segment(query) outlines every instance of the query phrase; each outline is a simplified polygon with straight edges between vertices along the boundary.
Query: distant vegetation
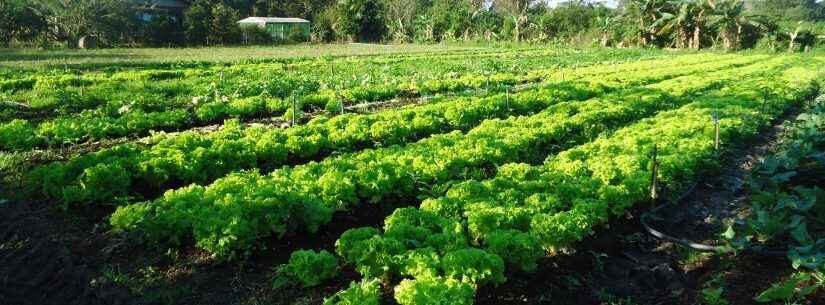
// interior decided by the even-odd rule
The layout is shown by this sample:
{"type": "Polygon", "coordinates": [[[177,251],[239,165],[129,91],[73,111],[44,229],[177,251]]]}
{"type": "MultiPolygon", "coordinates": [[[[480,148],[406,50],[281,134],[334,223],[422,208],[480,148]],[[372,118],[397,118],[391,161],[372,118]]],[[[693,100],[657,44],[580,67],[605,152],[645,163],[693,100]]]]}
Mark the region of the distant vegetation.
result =
{"type": "Polygon", "coordinates": [[[358,41],[379,42],[510,41],[573,43],[581,45],[625,46],[649,46],[683,48],[714,48],[732,50],[757,47],[766,49],[796,51],[809,49],[821,43],[825,34],[825,3],[810,0],[620,0],[616,8],[606,7],[598,1],[571,0],[552,7],[541,0],[304,0],[300,1],[204,0],[181,1],[188,6],[184,11],[174,13],[155,8],[150,1],[129,1],[136,5],[124,5],[122,0],[1,0],[0,5],[0,43],[8,47],[76,47],[83,36],[93,36],[104,46],[184,46],[276,43],[269,36],[253,31],[244,32],[234,23],[245,16],[274,16],[301,17],[312,21],[312,40],[328,42],[358,41]],[[137,17],[148,13],[153,15],[148,21],[137,17]]]}

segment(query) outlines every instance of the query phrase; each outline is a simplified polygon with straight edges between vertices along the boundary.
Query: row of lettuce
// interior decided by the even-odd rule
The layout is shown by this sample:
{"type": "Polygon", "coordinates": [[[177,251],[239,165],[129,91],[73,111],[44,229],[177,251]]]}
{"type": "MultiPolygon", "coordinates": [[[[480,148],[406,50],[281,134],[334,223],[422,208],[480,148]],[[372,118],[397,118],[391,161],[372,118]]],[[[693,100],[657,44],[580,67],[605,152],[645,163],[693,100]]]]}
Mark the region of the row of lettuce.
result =
{"type": "Polygon", "coordinates": [[[233,173],[206,186],[194,184],[167,192],[156,200],[119,207],[111,217],[111,223],[116,230],[132,231],[151,242],[177,242],[194,238],[196,245],[221,258],[231,258],[254,247],[257,241],[268,236],[277,237],[300,231],[314,232],[322,225],[329,223],[335,211],[356,209],[394,199],[410,200],[454,181],[488,177],[496,172],[498,165],[514,162],[538,163],[548,155],[589,141],[599,136],[662,110],[671,109],[689,101],[692,95],[755,74],[773,71],[783,66],[788,58],[776,58],[740,68],[724,69],[673,78],[659,83],[620,91],[582,102],[574,101],[556,103],[534,115],[487,120],[466,133],[456,132],[436,135],[409,145],[365,150],[293,167],[283,167],[265,176],[257,171],[233,173]]]}
{"type": "MultiPolygon", "coordinates": [[[[173,62],[159,63],[147,63],[125,62],[115,64],[109,63],[103,66],[65,65],[58,64],[43,68],[35,69],[12,69],[0,68],[0,76],[5,81],[20,80],[45,76],[59,76],[69,73],[77,75],[85,74],[94,75],[111,76],[126,70],[162,71],[219,69],[237,65],[268,64],[278,64],[286,66],[302,66],[315,69],[327,67],[331,64],[340,64],[356,62],[361,63],[382,63],[386,64],[419,61],[426,59],[454,59],[462,57],[484,58],[491,57],[508,57],[517,56],[516,52],[528,54],[548,50],[544,48],[519,48],[517,49],[497,49],[453,50],[426,52],[387,54],[371,54],[340,56],[321,54],[316,56],[277,58],[248,58],[229,61],[193,61],[177,60],[173,62]]],[[[570,49],[554,49],[561,54],[576,52],[578,51],[570,49]]],[[[5,87],[1,90],[9,89],[5,87]]]]}
{"type": "MultiPolygon", "coordinates": [[[[277,65],[242,65],[210,70],[120,72],[98,83],[85,76],[65,75],[38,82],[25,98],[36,100],[40,96],[49,99],[46,107],[68,107],[65,115],[43,119],[43,110],[31,115],[42,119],[32,121],[21,119],[22,115],[12,112],[14,120],[0,125],[0,150],[23,150],[35,147],[58,146],[89,140],[96,140],[133,135],[144,135],[153,130],[176,130],[218,122],[226,118],[250,118],[276,116],[286,114],[300,118],[303,112],[321,108],[337,114],[343,105],[379,101],[402,96],[416,96],[440,93],[459,93],[469,89],[489,88],[494,91],[502,91],[514,85],[539,81],[558,71],[557,67],[584,64],[590,65],[602,60],[607,54],[583,53],[571,56],[552,56],[552,50],[526,57],[536,62],[531,65],[508,65],[507,59],[489,58],[489,64],[478,67],[471,65],[460,72],[435,74],[424,77],[422,71],[455,66],[436,61],[414,65],[406,69],[395,67],[384,69],[363,67],[357,63],[348,66],[352,71],[330,75],[314,71],[294,72],[277,65]],[[341,80],[362,77],[367,71],[379,71],[380,79],[362,80],[341,84],[341,80]],[[489,65],[505,72],[482,73],[489,65]],[[499,67],[530,67],[530,71],[523,68],[499,68],[499,67]]],[[[629,52],[625,55],[619,54],[618,59],[636,59],[637,53],[629,52]]],[[[527,59],[514,57],[522,61],[527,59]]]]}
{"type": "Polygon", "coordinates": [[[752,210],[749,216],[735,223],[723,235],[733,249],[740,251],[754,248],[784,252],[794,271],[790,276],[756,296],[758,302],[804,303],[805,298],[825,287],[825,192],[822,188],[825,175],[825,95],[821,95],[787,127],[778,148],[754,168],[747,185],[751,195],[752,210]]]}
{"type": "MultiPolygon", "coordinates": [[[[753,137],[788,107],[815,94],[824,75],[817,72],[815,65],[784,71],[779,78],[768,77],[772,72],[729,83],[718,90],[697,96],[681,108],[663,112],[594,141],[549,157],[542,165],[535,166],[519,163],[502,166],[495,178],[481,181],[469,180],[451,187],[444,196],[426,200],[417,208],[401,208],[385,219],[383,228],[355,228],[343,233],[336,243],[336,253],[363,275],[364,279],[326,300],[327,305],[354,304],[378,304],[381,299],[380,283],[392,283],[395,301],[403,305],[446,304],[473,304],[478,286],[504,283],[506,270],[535,271],[537,259],[548,253],[559,253],[592,234],[598,226],[620,215],[636,203],[646,201],[651,181],[652,150],[656,147],[659,168],[657,177],[664,187],[679,189],[706,169],[718,166],[714,146],[714,131],[711,115],[720,117],[720,137],[723,149],[753,137]],[[764,100],[766,89],[770,97],[764,100]]],[[[311,284],[294,275],[303,274],[295,268],[287,268],[291,276],[305,285],[311,284]]],[[[320,255],[310,251],[303,256],[315,257],[320,255]]]]}
{"type": "Polygon", "coordinates": [[[353,55],[342,54],[338,55],[330,53],[321,52],[312,56],[266,57],[254,57],[195,60],[184,58],[174,58],[168,61],[124,61],[116,63],[94,64],[86,65],[79,63],[68,61],[61,62],[57,61],[47,65],[32,66],[30,69],[22,66],[13,68],[4,67],[0,68],[0,77],[7,79],[19,79],[41,75],[59,75],[67,71],[78,73],[105,72],[110,74],[127,69],[163,70],[184,69],[205,69],[215,67],[224,67],[241,64],[262,64],[271,63],[292,64],[314,59],[319,62],[324,61],[357,58],[388,61],[398,61],[413,60],[424,57],[443,56],[495,56],[499,54],[507,54],[515,50],[525,52],[539,49],[534,47],[524,47],[522,48],[472,48],[435,50],[431,51],[387,53],[368,53],[353,55]]]}
{"type": "Polygon", "coordinates": [[[38,193],[42,193],[67,205],[105,203],[158,192],[171,187],[195,183],[207,183],[234,170],[257,168],[265,171],[289,164],[298,164],[336,154],[359,151],[366,148],[400,145],[440,133],[469,130],[488,119],[533,114],[561,101],[583,100],[611,91],[644,84],[708,69],[717,69],[750,63],[759,58],[740,58],[707,62],[703,55],[669,61],[679,63],[681,68],[658,67],[665,61],[622,64],[615,68],[624,73],[608,72],[582,75],[579,81],[553,83],[543,87],[512,94],[500,94],[489,97],[460,98],[413,107],[386,110],[372,114],[346,114],[330,118],[320,117],[306,124],[286,129],[256,127],[246,128],[234,121],[229,121],[220,131],[209,133],[187,132],[165,137],[148,146],[132,143],[78,157],[66,162],[57,162],[36,168],[29,177],[29,183],[38,193]],[[139,193],[133,186],[141,186],[139,193]]]}

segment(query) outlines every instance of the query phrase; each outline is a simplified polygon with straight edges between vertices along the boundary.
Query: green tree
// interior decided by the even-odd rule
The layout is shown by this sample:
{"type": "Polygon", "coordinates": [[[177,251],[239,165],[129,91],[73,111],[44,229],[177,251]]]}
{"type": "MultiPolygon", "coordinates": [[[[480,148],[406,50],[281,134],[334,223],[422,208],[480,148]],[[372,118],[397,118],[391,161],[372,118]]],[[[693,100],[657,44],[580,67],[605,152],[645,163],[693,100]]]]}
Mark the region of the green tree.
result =
{"type": "Polygon", "coordinates": [[[600,44],[603,47],[608,47],[610,40],[610,34],[612,30],[615,25],[615,18],[611,16],[604,16],[602,17],[597,17],[596,21],[596,25],[600,32],[601,33],[600,44]]]}
{"type": "Polygon", "coordinates": [[[384,0],[385,5],[387,12],[387,28],[394,41],[408,41],[410,38],[413,31],[413,24],[414,18],[419,11],[419,3],[415,0],[384,0]]]}
{"type": "Polygon", "coordinates": [[[330,42],[338,39],[341,32],[341,25],[339,15],[337,10],[337,6],[330,6],[326,8],[319,14],[315,16],[312,28],[315,39],[325,42],[330,42]]]}
{"type": "Polygon", "coordinates": [[[528,10],[534,2],[533,0],[496,0],[494,3],[495,9],[505,17],[510,19],[512,23],[512,33],[514,41],[521,41],[525,27],[528,25],[528,10]]]}
{"type": "Polygon", "coordinates": [[[151,21],[142,25],[141,29],[142,31],[142,35],[141,39],[148,44],[158,46],[164,46],[170,44],[179,44],[182,42],[181,37],[180,24],[169,16],[160,14],[153,17],[151,21]]]}
{"type": "Polygon", "coordinates": [[[735,50],[739,48],[742,34],[745,26],[762,27],[759,22],[744,15],[745,4],[743,0],[722,0],[717,2],[713,1],[709,1],[710,7],[713,9],[711,14],[708,18],[708,26],[717,28],[722,39],[725,50],[735,50]]]}
{"type": "Polygon", "coordinates": [[[384,36],[387,30],[385,19],[385,10],[382,1],[376,0],[340,0],[337,4],[340,18],[341,30],[343,34],[349,36],[350,40],[361,41],[380,41],[384,36]]]}
{"type": "Polygon", "coordinates": [[[811,31],[814,27],[813,23],[805,21],[800,21],[794,22],[786,21],[779,26],[787,33],[788,41],[788,45],[787,52],[794,52],[798,43],[802,46],[809,46],[813,44],[815,39],[811,31]],[[801,38],[808,38],[806,39],[799,39],[801,38]]]}
{"type": "Polygon", "coordinates": [[[47,33],[52,40],[66,42],[69,47],[76,47],[80,37],[88,35],[96,36],[104,42],[115,43],[117,39],[128,34],[129,30],[135,28],[133,6],[125,5],[117,0],[37,0],[34,6],[37,14],[47,22],[48,26],[47,33]]]}
{"type": "Polygon", "coordinates": [[[312,20],[321,13],[328,7],[335,4],[335,0],[243,0],[223,0],[230,6],[238,10],[242,16],[252,15],[257,16],[273,16],[296,17],[304,18],[312,20]]]}
{"type": "Polygon", "coordinates": [[[237,42],[237,41],[240,36],[240,29],[236,22],[240,19],[238,11],[221,3],[219,3],[212,7],[210,24],[208,37],[211,44],[225,44],[237,42]]]}
{"type": "Polygon", "coordinates": [[[23,41],[28,40],[38,35],[45,28],[45,20],[36,14],[29,4],[29,1],[21,0],[0,0],[0,46],[5,47],[9,47],[13,41],[23,41]]]}
{"type": "Polygon", "coordinates": [[[466,31],[472,27],[472,18],[475,10],[472,4],[469,0],[435,0],[424,15],[417,21],[418,32],[424,35],[422,40],[432,41],[449,40],[468,35],[470,33],[466,31]]]}
{"type": "Polygon", "coordinates": [[[184,12],[184,29],[187,42],[190,44],[200,45],[209,43],[212,15],[212,1],[208,0],[197,0],[184,12]]]}
{"type": "Polygon", "coordinates": [[[755,14],[773,17],[779,20],[792,22],[805,21],[822,21],[825,16],[823,16],[825,4],[814,0],[752,0],[752,12],[755,14]]]}
{"type": "Polygon", "coordinates": [[[651,26],[657,30],[657,35],[662,36],[670,32],[673,37],[673,45],[678,48],[684,48],[688,47],[690,38],[690,31],[693,30],[694,22],[701,10],[697,1],[693,0],[670,0],[667,4],[668,11],[662,11],[659,19],[651,26]]]}
{"type": "Polygon", "coordinates": [[[572,1],[561,5],[549,11],[549,15],[551,19],[552,29],[553,33],[557,36],[564,37],[569,37],[576,36],[577,34],[586,32],[594,28],[599,28],[598,17],[605,17],[610,16],[603,5],[594,5],[584,2],[578,2],[572,1]]]}
{"type": "Polygon", "coordinates": [[[663,0],[630,0],[627,11],[637,18],[639,24],[640,36],[640,41],[642,45],[647,45],[656,40],[656,35],[657,30],[652,25],[656,23],[659,17],[660,11],[664,5],[665,1],[663,0]]]}

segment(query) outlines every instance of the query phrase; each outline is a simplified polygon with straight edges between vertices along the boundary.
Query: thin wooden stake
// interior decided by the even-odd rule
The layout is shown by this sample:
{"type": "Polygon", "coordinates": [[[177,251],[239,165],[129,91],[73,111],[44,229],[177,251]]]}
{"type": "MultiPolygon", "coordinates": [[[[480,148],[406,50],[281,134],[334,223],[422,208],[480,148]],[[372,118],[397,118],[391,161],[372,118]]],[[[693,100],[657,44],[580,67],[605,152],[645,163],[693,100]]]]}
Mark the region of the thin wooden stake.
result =
{"type": "Polygon", "coordinates": [[[718,114],[715,111],[712,116],[712,118],[715,130],[715,137],[714,148],[717,153],[718,153],[719,149],[720,139],[720,122],[718,114]]]}
{"type": "Polygon", "coordinates": [[[297,113],[296,106],[296,101],[294,93],[292,96],[292,116],[291,120],[292,126],[295,126],[296,122],[296,117],[297,113]]]}
{"type": "Polygon", "coordinates": [[[510,106],[510,92],[508,87],[506,90],[506,108],[509,113],[511,111],[510,106]]]}
{"type": "Polygon", "coordinates": [[[489,83],[490,81],[489,76],[487,76],[485,84],[485,89],[488,94],[489,92],[489,83]]]}
{"type": "Polygon", "coordinates": [[[340,113],[342,116],[345,112],[344,102],[343,97],[339,98],[338,98],[340,106],[340,113]]]}
{"type": "Polygon", "coordinates": [[[650,192],[651,204],[654,206],[658,197],[657,189],[658,183],[658,170],[659,164],[657,159],[658,155],[658,150],[656,144],[654,144],[652,153],[651,176],[650,192]]]}

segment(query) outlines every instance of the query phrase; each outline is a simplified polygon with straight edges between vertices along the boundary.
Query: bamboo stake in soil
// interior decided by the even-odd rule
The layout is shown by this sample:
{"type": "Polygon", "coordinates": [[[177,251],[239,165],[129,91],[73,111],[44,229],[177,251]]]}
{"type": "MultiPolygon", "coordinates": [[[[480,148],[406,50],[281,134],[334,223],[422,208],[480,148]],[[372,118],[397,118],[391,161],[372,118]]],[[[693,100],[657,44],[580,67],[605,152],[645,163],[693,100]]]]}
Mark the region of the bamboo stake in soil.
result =
{"type": "Polygon", "coordinates": [[[652,153],[651,176],[650,192],[651,204],[655,206],[656,201],[658,197],[657,188],[658,183],[657,179],[658,173],[658,166],[659,166],[657,158],[658,156],[657,146],[658,145],[654,144],[652,153]]]}

